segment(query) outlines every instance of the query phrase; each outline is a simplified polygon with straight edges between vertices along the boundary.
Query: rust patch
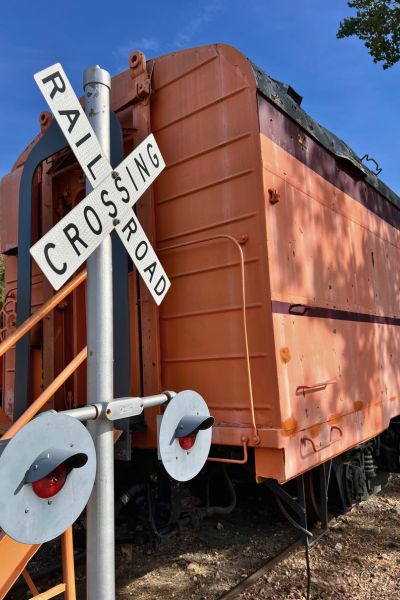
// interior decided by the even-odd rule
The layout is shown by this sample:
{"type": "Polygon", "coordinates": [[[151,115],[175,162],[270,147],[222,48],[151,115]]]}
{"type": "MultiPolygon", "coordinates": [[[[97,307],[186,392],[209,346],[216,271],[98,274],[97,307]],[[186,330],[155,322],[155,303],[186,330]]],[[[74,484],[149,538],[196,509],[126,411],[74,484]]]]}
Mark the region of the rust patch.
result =
{"type": "Polygon", "coordinates": [[[398,397],[396,396],[391,396],[389,399],[389,401],[394,402],[392,401],[396,401],[398,397]]]}
{"type": "Polygon", "coordinates": [[[355,401],[354,403],[354,407],[356,411],[358,411],[362,410],[362,409],[364,405],[365,404],[361,401],[355,401]]]}
{"type": "Polygon", "coordinates": [[[329,423],[330,424],[335,424],[339,422],[342,418],[342,416],[341,414],[338,414],[330,416],[327,420],[329,423]]]}
{"type": "Polygon", "coordinates": [[[291,355],[290,351],[288,347],[282,347],[280,350],[280,355],[282,362],[287,363],[291,360],[291,355]]]}
{"type": "Polygon", "coordinates": [[[315,438],[320,434],[322,427],[322,425],[321,424],[317,424],[308,429],[308,431],[310,435],[310,437],[314,439],[315,438]]]}
{"type": "Polygon", "coordinates": [[[301,147],[305,147],[305,144],[306,140],[304,135],[300,132],[299,132],[297,136],[297,140],[301,147]]]}
{"type": "Polygon", "coordinates": [[[281,432],[283,436],[288,437],[286,436],[291,436],[297,428],[298,425],[296,419],[292,416],[284,421],[282,424],[282,428],[281,432]]]}

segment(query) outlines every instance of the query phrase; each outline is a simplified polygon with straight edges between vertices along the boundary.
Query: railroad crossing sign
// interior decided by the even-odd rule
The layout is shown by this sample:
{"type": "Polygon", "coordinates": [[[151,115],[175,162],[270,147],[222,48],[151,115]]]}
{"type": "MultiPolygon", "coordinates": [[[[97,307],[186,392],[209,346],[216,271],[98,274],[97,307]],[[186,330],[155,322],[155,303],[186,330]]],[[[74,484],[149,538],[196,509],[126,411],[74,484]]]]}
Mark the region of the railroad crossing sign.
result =
{"type": "Polygon", "coordinates": [[[94,189],[72,210],[31,248],[30,253],[55,289],[59,289],[96,248],[107,235],[115,228],[129,254],[157,304],[161,303],[170,286],[170,282],[157,256],[131,208],[166,166],[153,135],[149,135],[138,147],[113,170],[61,65],[57,63],[37,73],[34,77],[78,161],[94,189]]]}

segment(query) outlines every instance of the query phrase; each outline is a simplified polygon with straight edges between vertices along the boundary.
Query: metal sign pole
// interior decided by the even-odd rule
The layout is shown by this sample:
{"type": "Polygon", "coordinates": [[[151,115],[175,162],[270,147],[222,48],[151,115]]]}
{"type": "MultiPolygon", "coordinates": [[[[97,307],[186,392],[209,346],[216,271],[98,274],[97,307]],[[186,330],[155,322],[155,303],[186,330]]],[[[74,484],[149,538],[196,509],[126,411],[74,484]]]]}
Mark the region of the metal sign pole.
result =
{"type": "MultiPolygon", "coordinates": [[[[97,457],[97,471],[95,484],[87,509],[87,600],[115,600],[115,551],[114,528],[114,461],[113,424],[103,416],[87,425],[94,440],[97,457]]],[[[86,296],[87,316],[87,344],[88,348],[87,369],[87,404],[108,402],[113,399],[113,310],[111,237],[107,236],[101,244],[87,260],[87,292],[86,296]]],[[[110,74],[98,66],[85,70],[84,75],[85,111],[106,157],[110,158],[110,93],[111,81],[110,74]]],[[[87,180],[86,187],[87,194],[92,190],[91,186],[87,180]]]]}

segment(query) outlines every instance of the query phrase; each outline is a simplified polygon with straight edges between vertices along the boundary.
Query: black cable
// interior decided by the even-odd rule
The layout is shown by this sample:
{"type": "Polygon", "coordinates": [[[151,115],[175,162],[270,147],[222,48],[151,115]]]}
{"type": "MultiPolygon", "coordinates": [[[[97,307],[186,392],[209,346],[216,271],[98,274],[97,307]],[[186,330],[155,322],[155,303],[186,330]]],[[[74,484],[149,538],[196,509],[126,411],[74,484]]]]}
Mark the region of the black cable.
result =
{"type": "Polygon", "coordinates": [[[210,480],[209,477],[207,481],[206,496],[206,514],[208,517],[216,515],[228,515],[236,508],[237,498],[234,486],[227,472],[226,466],[224,464],[223,473],[223,477],[226,484],[228,488],[231,497],[231,501],[229,505],[225,506],[210,506],[209,502],[210,496],[210,480]]]}
{"type": "Polygon", "coordinates": [[[306,600],[310,600],[311,584],[311,573],[310,562],[309,549],[308,540],[306,540],[305,547],[306,566],[307,574],[307,585],[306,600]]]}
{"type": "Polygon", "coordinates": [[[145,484],[141,484],[135,483],[130,486],[118,499],[115,504],[115,509],[114,507],[115,515],[115,519],[124,507],[133,499],[142,493],[144,497],[146,492],[146,488],[145,484]]]}
{"type": "Polygon", "coordinates": [[[308,537],[314,537],[312,533],[308,530],[304,528],[291,517],[284,507],[282,502],[280,498],[276,495],[275,494],[275,498],[279,507],[281,511],[289,522],[296,528],[300,530],[302,532],[308,537]]]}
{"type": "Polygon", "coordinates": [[[296,521],[290,515],[286,510],[280,498],[275,494],[275,498],[280,509],[289,522],[296,528],[302,532],[308,537],[304,540],[306,561],[307,581],[307,585],[306,600],[310,600],[311,584],[311,573],[309,551],[309,542],[308,538],[313,537],[312,533],[303,527],[296,521]]]}

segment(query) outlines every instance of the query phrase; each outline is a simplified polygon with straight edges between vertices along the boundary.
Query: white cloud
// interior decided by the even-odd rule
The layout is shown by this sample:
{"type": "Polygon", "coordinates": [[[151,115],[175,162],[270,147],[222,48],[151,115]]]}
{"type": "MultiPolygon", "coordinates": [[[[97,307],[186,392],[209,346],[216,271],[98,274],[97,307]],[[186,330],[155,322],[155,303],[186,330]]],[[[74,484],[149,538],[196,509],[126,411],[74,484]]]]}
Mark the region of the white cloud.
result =
{"type": "Polygon", "coordinates": [[[127,62],[121,66],[121,70],[127,68],[127,64],[128,58],[132,51],[136,50],[144,52],[148,52],[154,54],[159,53],[161,48],[161,44],[159,40],[152,36],[143,36],[141,39],[131,40],[122,46],[119,46],[114,52],[115,57],[119,60],[122,58],[127,62]]]}
{"type": "Polygon", "coordinates": [[[191,18],[175,38],[171,41],[171,46],[175,48],[182,48],[188,45],[196,33],[207,23],[212,22],[222,7],[222,0],[211,0],[200,5],[191,18]]]}
{"type": "MultiPolygon", "coordinates": [[[[194,37],[199,33],[206,24],[212,22],[223,7],[224,0],[206,0],[198,5],[189,15],[187,21],[176,34],[172,33],[169,38],[163,40],[151,35],[144,35],[143,37],[131,40],[118,47],[113,53],[118,62],[122,59],[126,61],[133,50],[137,50],[149,53],[155,55],[190,46],[194,37]]],[[[122,65],[118,64],[119,71],[127,67],[127,62],[122,65]]]]}
{"type": "Polygon", "coordinates": [[[118,48],[117,52],[121,53],[128,54],[134,50],[147,51],[154,52],[158,52],[160,48],[160,42],[154,37],[149,37],[145,36],[140,39],[130,41],[122,47],[118,48]]]}

